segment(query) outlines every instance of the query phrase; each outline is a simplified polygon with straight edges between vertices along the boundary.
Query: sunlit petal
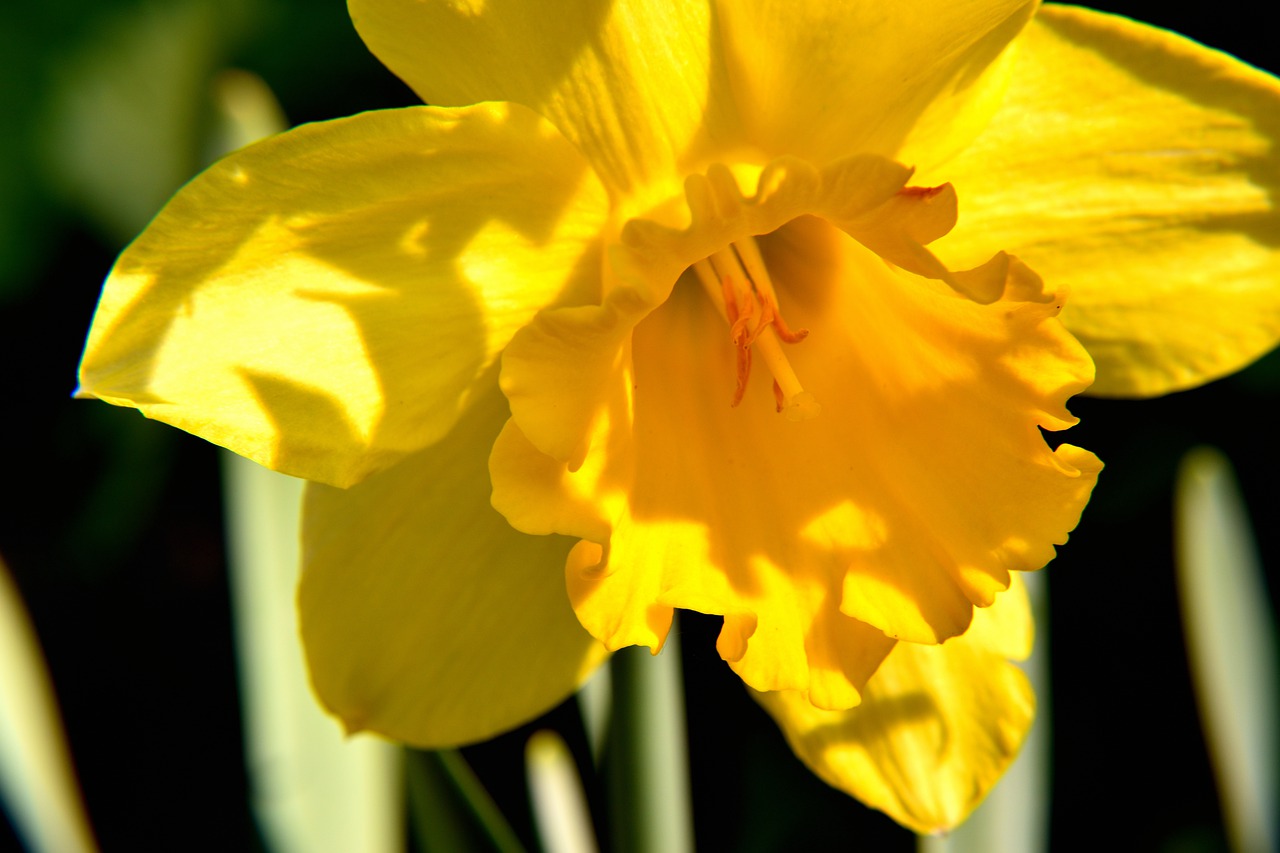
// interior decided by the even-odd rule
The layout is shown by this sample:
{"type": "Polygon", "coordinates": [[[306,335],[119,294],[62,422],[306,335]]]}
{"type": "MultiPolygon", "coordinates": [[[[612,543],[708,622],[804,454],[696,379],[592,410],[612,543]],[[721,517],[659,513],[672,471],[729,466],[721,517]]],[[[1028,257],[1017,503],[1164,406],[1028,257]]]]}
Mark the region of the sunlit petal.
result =
{"type": "Polygon", "coordinates": [[[957,825],[975,808],[1016,755],[1034,716],[1034,695],[1024,674],[1007,659],[1025,656],[1030,646],[1031,621],[1022,584],[1016,584],[990,608],[977,612],[972,630],[937,647],[900,642],[864,688],[862,705],[846,712],[817,709],[798,692],[752,694],[774,716],[797,755],[823,779],[921,834],[945,831],[957,825]]]}
{"type": "Polygon", "coordinates": [[[990,128],[964,154],[925,178],[953,181],[962,200],[960,224],[937,250],[961,265],[976,262],[1001,249],[1012,251],[1051,282],[1069,287],[1072,295],[1062,319],[1088,349],[1099,367],[1093,394],[1145,397],[1195,385],[1240,368],[1274,346],[1280,335],[1280,229],[1280,82],[1232,58],[1156,28],[1082,9],[1045,6],[1018,45],[1018,64],[1007,100],[990,128]]]}
{"type": "Polygon", "coordinates": [[[550,126],[522,108],[488,104],[460,112],[425,108],[375,113],[300,128],[231,155],[190,183],[124,254],[107,280],[81,368],[81,394],[133,407],[286,473],[345,486],[434,441],[450,428],[475,393],[476,383],[516,330],[545,305],[581,298],[595,288],[595,239],[606,210],[602,190],[577,153],[550,126]]]}
{"type": "Polygon", "coordinates": [[[643,209],[647,203],[679,189],[680,174],[706,156],[706,151],[740,144],[733,102],[728,96],[722,58],[713,51],[714,16],[708,4],[583,0],[549,7],[541,4],[475,0],[450,3],[425,3],[414,0],[348,0],[354,23],[371,50],[428,103],[453,106],[497,99],[525,104],[550,120],[578,146],[617,196],[616,201],[643,209]]]}
{"type": "Polygon", "coordinates": [[[978,0],[969,2],[833,3],[828,0],[733,0],[717,3],[733,86],[751,142],[771,156],[791,154],[822,164],[859,151],[895,156],[912,166],[929,164],[977,133],[996,106],[1009,69],[998,57],[1029,19],[1036,4],[1025,0],[978,0]]]}

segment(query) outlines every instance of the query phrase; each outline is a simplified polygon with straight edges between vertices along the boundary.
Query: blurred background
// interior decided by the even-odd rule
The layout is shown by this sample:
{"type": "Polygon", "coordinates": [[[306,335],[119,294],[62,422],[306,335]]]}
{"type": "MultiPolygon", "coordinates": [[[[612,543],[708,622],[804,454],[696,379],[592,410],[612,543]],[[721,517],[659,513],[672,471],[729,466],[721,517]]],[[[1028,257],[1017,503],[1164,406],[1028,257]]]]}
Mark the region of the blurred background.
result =
{"type": "MultiPolygon", "coordinates": [[[[177,188],[209,161],[216,129],[210,93],[219,73],[233,67],[259,74],[279,99],[289,125],[416,103],[413,94],[368,54],[339,0],[48,0],[10,5],[0,34],[0,362],[7,365],[0,549],[29,608],[50,668],[89,814],[103,849],[256,850],[263,844],[249,809],[217,452],[201,440],[106,404],[71,400],[76,368],[102,280],[119,252],[177,188]]],[[[1069,440],[1096,452],[1108,465],[1080,526],[1047,575],[1052,686],[1052,847],[1067,852],[1104,840],[1114,849],[1184,852],[1226,850],[1224,825],[1192,692],[1174,583],[1172,499],[1178,461],[1195,445],[1215,445],[1234,463],[1269,574],[1271,613],[1276,611],[1280,454],[1270,413],[1280,399],[1280,359],[1274,354],[1246,371],[1198,390],[1143,403],[1077,399],[1072,408],[1082,419],[1069,440]]],[[[695,827],[699,849],[762,851],[853,845],[872,850],[912,850],[915,839],[889,820],[823,785],[803,767],[713,648],[719,620],[695,617],[681,621],[695,827]]],[[[1270,71],[1280,71],[1273,28],[1264,24],[1262,4],[1193,4],[1183,13],[1160,1],[1094,4],[1184,33],[1270,71]]],[[[522,767],[529,727],[464,752],[519,836],[533,844],[522,767]]],[[[551,717],[578,758],[601,836],[610,832],[575,705],[569,702],[551,717]]],[[[0,814],[0,848],[18,848],[17,836],[0,814]]]]}

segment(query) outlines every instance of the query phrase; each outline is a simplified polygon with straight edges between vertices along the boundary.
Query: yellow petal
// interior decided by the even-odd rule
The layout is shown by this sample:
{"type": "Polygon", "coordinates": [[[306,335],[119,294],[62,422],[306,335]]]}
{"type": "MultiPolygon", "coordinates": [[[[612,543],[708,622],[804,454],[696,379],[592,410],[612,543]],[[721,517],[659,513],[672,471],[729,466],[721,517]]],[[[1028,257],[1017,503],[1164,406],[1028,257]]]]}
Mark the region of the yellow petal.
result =
{"type": "Polygon", "coordinates": [[[1089,350],[1099,369],[1091,394],[1141,397],[1193,386],[1236,370],[1273,347],[1280,336],[1280,224],[1275,200],[1280,191],[1280,82],[1232,58],[1166,32],[1125,19],[1080,9],[1045,5],[1019,43],[1018,64],[1006,103],[974,147],[921,180],[953,182],[962,200],[958,227],[934,248],[944,257],[960,265],[977,262],[1000,248],[1016,254],[1054,285],[1071,288],[1063,320],[1089,350]]]}
{"type": "Polygon", "coordinates": [[[975,616],[973,630],[936,647],[899,642],[863,690],[863,705],[845,712],[817,709],[798,692],[753,694],[778,722],[795,753],[821,778],[920,834],[945,831],[959,824],[975,808],[1013,760],[1033,719],[1034,695],[1024,674],[1006,658],[1029,647],[1031,621],[1021,585],[1017,585],[975,616]]]}
{"type": "Polygon", "coordinates": [[[191,182],[123,254],[106,283],[81,368],[81,393],[138,409],[288,474],[346,486],[441,437],[469,404],[479,380],[515,331],[544,306],[581,297],[596,288],[595,245],[607,205],[601,188],[574,149],[547,124],[520,106],[485,105],[465,110],[424,108],[379,112],[303,127],[234,153],[191,182]]]}
{"type": "Polygon", "coordinates": [[[629,196],[640,208],[679,189],[680,176],[709,150],[737,144],[737,124],[720,57],[712,52],[713,15],[707,3],[656,3],[633,0],[558,3],[554,8],[535,3],[504,3],[471,0],[449,3],[425,3],[414,0],[348,0],[356,28],[374,54],[430,104],[455,105],[498,99],[525,104],[549,119],[583,151],[601,177],[620,196],[629,196]]]}
{"type": "MultiPolygon", "coordinates": [[[[935,643],[966,630],[973,606],[989,604],[1014,571],[1040,568],[1075,525],[1101,466],[1093,455],[1066,444],[1051,452],[1040,432],[1074,424],[1064,402],[1092,378],[1089,358],[1055,318],[1062,301],[1018,261],[1001,255],[991,265],[1006,277],[982,304],[956,287],[903,272],[821,218],[801,215],[758,240],[789,325],[810,329],[809,339],[785,349],[793,369],[824,409],[817,418],[797,423],[777,414],[766,367],[753,370],[740,406],[732,409],[736,357],[728,326],[691,271],[665,291],[661,279],[680,256],[687,264],[735,227],[759,234],[776,215],[814,211],[855,230],[899,192],[892,179],[861,198],[831,188],[875,186],[791,162],[762,172],[757,195],[733,204],[725,173],[708,172],[705,197],[690,183],[691,226],[682,232],[628,225],[629,244],[609,254],[617,284],[603,306],[552,310],[516,336],[503,359],[503,383],[514,413],[490,457],[495,506],[519,529],[584,537],[568,562],[570,597],[583,624],[607,645],[660,645],[675,606],[725,615],[719,650],[752,687],[806,690],[811,703],[836,708],[857,704],[859,687],[896,638],[935,643]],[[626,266],[631,249],[647,259],[651,281],[626,266]],[[583,366],[599,380],[587,391],[567,378],[583,366]]],[[[899,216],[903,236],[927,237],[937,224],[909,212],[899,216]]],[[[864,162],[858,175],[893,174],[864,162]]]]}
{"type": "Polygon", "coordinates": [[[309,485],[304,510],[304,565],[299,597],[302,635],[314,687],[322,702],[352,730],[369,730],[422,747],[437,747],[481,740],[525,722],[570,695],[604,658],[605,650],[580,627],[564,595],[563,566],[571,541],[561,537],[535,537],[516,532],[490,507],[485,458],[507,411],[501,396],[493,384],[444,440],[349,490],[309,485]]]}
{"type": "Polygon", "coordinates": [[[976,133],[996,106],[1008,69],[996,59],[1030,17],[1035,4],[1021,0],[983,0],[972,2],[877,3],[833,3],[828,0],[760,0],[716,4],[730,75],[750,141],[769,155],[793,154],[820,165],[860,151],[898,157],[909,165],[927,164],[976,133]]]}

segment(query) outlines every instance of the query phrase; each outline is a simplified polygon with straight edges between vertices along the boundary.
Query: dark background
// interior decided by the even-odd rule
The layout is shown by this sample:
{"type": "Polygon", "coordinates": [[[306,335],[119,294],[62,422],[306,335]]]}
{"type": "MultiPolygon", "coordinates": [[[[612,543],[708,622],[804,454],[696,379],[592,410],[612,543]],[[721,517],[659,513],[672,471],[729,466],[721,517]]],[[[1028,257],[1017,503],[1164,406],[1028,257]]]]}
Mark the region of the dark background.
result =
{"type": "MultiPolygon", "coordinates": [[[[102,82],[104,62],[140,62],[146,46],[119,33],[184,32],[192,92],[204,92],[204,75],[227,65],[257,72],[272,86],[292,124],[416,102],[411,93],[366,53],[338,0],[144,4],[135,0],[52,0],[10,10],[0,38],[0,162],[0,356],[9,376],[3,425],[6,454],[0,548],[26,598],[48,658],[93,824],[105,849],[252,850],[259,844],[247,806],[215,450],[201,441],[122,409],[70,399],[77,362],[102,279],[120,249],[150,215],[117,211],[72,179],[58,150],[79,85],[102,82]]],[[[1225,850],[1222,821],[1191,692],[1173,583],[1171,501],[1175,468],[1186,450],[1204,443],[1221,448],[1236,464],[1274,591],[1280,544],[1269,521],[1277,517],[1275,479],[1280,461],[1268,413],[1280,398],[1280,360],[1274,355],[1244,373],[1197,390],[1143,403],[1077,399],[1071,441],[1099,453],[1108,466],[1080,527],[1050,570],[1054,742],[1052,836],[1055,851],[1079,850],[1102,841],[1115,849],[1193,851],[1225,850]]],[[[696,617],[682,621],[696,825],[700,849],[782,850],[834,845],[891,850],[913,850],[913,836],[819,782],[803,768],[713,649],[718,620],[696,617]]],[[[124,149],[94,144],[72,164],[111,171],[121,149],[147,161],[151,145],[167,144],[171,159],[134,182],[141,211],[157,209],[169,192],[199,168],[200,103],[162,92],[116,110],[134,126],[124,149]]],[[[1177,12],[1164,2],[1097,4],[1181,32],[1273,71],[1280,70],[1273,29],[1262,22],[1263,5],[1229,3],[1177,12]]],[[[529,835],[520,761],[528,728],[466,752],[518,832],[529,835]]],[[[571,704],[555,716],[580,755],[585,754],[571,704]]],[[[0,822],[0,848],[17,841],[0,822]]],[[[154,80],[146,67],[119,78],[154,80]]]]}

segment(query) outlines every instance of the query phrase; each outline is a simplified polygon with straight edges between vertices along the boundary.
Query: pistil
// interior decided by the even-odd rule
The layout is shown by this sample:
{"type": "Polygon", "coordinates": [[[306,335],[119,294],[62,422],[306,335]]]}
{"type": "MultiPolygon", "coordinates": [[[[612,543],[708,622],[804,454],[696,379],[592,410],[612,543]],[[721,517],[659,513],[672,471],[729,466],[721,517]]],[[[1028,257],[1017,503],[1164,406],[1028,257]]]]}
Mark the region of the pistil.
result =
{"type": "Polygon", "coordinates": [[[774,379],[773,388],[777,410],[793,422],[815,417],[822,409],[811,393],[804,390],[782,349],[781,342],[797,344],[808,335],[808,330],[791,331],[781,316],[774,287],[758,248],[753,239],[747,236],[693,265],[694,272],[713,303],[730,328],[730,337],[736,351],[737,377],[731,405],[736,407],[744,395],[751,368],[753,349],[758,349],[774,379]]]}

